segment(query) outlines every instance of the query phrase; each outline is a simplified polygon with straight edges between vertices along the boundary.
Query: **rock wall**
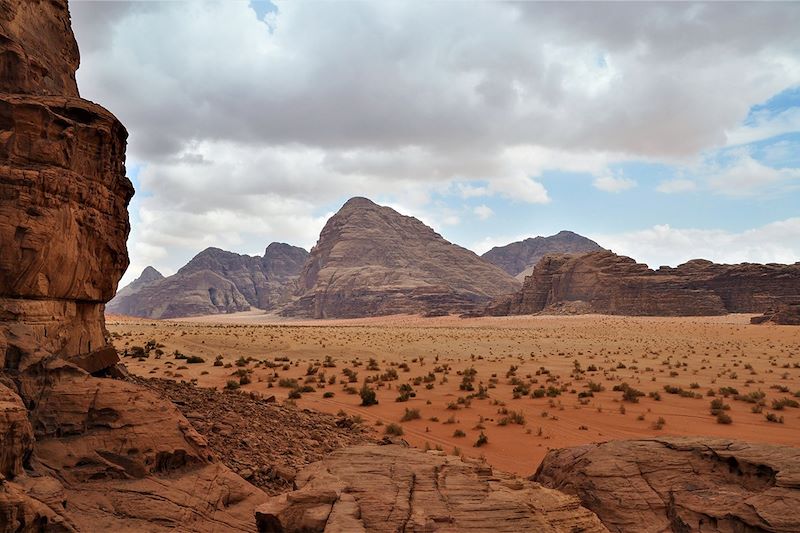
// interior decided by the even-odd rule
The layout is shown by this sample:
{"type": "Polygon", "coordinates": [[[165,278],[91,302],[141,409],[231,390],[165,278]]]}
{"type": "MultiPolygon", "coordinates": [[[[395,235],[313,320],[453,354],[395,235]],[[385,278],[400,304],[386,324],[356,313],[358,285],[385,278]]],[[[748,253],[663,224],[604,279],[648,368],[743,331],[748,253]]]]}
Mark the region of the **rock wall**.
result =
{"type": "Polygon", "coordinates": [[[0,531],[158,531],[180,527],[199,531],[213,529],[252,530],[252,510],[266,495],[218,463],[204,441],[172,404],[137,386],[101,375],[118,374],[116,352],[106,342],[103,305],[111,298],[128,263],[126,241],[129,230],[127,207],[134,190],[125,175],[126,130],[109,111],[79,98],[75,81],[79,52],[70,28],[67,0],[0,0],[0,249],[0,486],[0,531]]]}
{"type": "Polygon", "coordinates": [[[800,265],[722,265],[700,260],[695,260],[675,268],[663,267],[654,271],[630,258],[616,255],[609,250],[578,255],[557,254],[544,257],[526,279],[521,290],[510,296],[498,299],[488,306],[486,315],[506,315],[544,313],[593,313],[652,316],[687,316],[718,315],[733,312],[761,312],[785,300],[796,300],[800,295],[800,265]]]}

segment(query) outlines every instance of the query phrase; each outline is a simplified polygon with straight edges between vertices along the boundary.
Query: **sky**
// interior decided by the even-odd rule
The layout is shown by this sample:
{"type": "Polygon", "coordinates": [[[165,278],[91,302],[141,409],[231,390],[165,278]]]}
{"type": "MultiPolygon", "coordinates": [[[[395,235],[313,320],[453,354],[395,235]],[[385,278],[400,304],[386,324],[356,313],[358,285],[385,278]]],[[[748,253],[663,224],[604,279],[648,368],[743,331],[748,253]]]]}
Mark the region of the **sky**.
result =
{"type": "Polygon", "coordinates": [[[679,264],[698,256],[720,262],[800,262],[800,3],[668,3],[348,2],[185,1],[105,2],[72,0],[70,6],[82,62],[77,74],[81,95],[110,109],[130,131],[126,165],[137,192],[131,204],[130,267],[121,284],[132,280],[149,264],[168,276],[208,245],[259,256],[272,240],[313,247],[326,220],[351,196],[365,196],[422,220],[451,241],[479,253],[523,238],[572,230],[653,267],[679,264]]]}

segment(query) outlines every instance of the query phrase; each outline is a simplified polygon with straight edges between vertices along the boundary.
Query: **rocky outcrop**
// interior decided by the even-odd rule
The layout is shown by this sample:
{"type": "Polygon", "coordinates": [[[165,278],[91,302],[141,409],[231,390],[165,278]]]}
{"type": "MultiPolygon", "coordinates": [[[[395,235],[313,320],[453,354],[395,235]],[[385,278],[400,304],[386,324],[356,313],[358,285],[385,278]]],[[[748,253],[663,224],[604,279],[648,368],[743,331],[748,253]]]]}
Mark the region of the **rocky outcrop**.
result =
{"type": "Polygon", "coordinates": [[[532,479],[546,486],[578,497],[584,506],[595,512],[609,530],[621,532],[676,532],[701,531],[705,532],[758,531],[788,533],[800,530],[800,448],[745,443],[722,439],[675,437],[610,442],[550,451],[532,479]]]}
{"type": "Polygon", "coordinates": [[[397,445],[377,446],[373,445],[348,448],[334,452],[329,457],[302,470],[295,479],[297,490],[273,498],[256,510],[256,518],[260,532],[352,532],[419,531],[453,532],[472,531],[602,532],[606,530],[594,514],[581,507],[575,499],[537,484],[494,471],[485,463],[464,460],[438,452],[424,452],[397,445]]]}
{"type": "Polygon", "coordinates": [[[352,198],[326,224],[298,279],[298,299],[282,310],[283,315],[319,318],[345,318],[406,313],[421,314],[459,313],[484,305],[494,297],[512,292],[519,287],[518,282],[497,267],[486,262],[470,251],[448,242],[430,228],[415,218],[401,215],[391,208],[380,206],[365,198],[352,198]]]}
{"type": "Polygon", "coordinates": [[[246,311],[253,307],[270,311],[287,302],[296,289],[296,279],[309,253],[305,249],[281,243],[270,243],[263,257],[242,255],[215,248],[208,248],[197,255],[173,276],[160,279],[144,278],[145,274],[121,290],[108,305],[107,310],[112,313],[151,318],[170,318],[246,311]]]}
{"type": "Polygon", "coordinates": [[[75,84],[78,52],[70,27],[66,0],[0,0],[0,268],[0,493],[0,531],[159,531],[180,527],[198,531],[214,529],[252,530],[252,510],[266,495],[215,460],[204,440],[170,403],[137,386],[98,376],[113,373],[118,357],[106,340],[103,311],[127,265],[128,205],[134,190],[125,175],[126,131],[116,118],[103,108],[79,98],[75,84]]]}
{"type": "Polygon", "coordinates": [[[544,313],[593,313],[653,316],[685,316],[718,315],[733,312],[761,312],[785,300],[796,300],[800,295],[800,265],[721,265],[699,260],[692,261],[676,268],[664,267],[654,271],[630,258],[616,255],[608,250],[579,255],[547,255],[536,265],[520,291],[511,296],[495,300],[485,311],[490,315],[506,315],[544,313]]]}
{"type": "Polygon", "coordinates": [[[797,301],[784,304],[779,304],[774,308],[767,310],[763,315],[751,318],[751,324],[758,324],[771,323],[779,325],[800,325],[800,301],[797,301]]]}
{"type": "Polygon", "coordinates": [[[532,272],[534,266],[543,257],[548,254],[576,254],[604,250],[596,242],[592,240],[570,231],[561,231],[554,235],[546,237],[538,236],[534,238],[529,238],[502,246],[495,247],[485,253],[481,257],[504,270],[521,281],[532,272]]]}

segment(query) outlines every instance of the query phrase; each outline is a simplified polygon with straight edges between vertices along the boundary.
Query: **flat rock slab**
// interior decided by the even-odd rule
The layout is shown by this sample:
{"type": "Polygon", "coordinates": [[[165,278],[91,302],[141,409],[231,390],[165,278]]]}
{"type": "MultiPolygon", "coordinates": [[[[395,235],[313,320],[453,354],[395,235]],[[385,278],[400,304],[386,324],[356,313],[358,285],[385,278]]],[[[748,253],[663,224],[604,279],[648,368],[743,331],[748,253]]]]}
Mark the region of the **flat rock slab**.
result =
{"type": "Polygon", "coordinates": [[[366,445],[342,449],[300,471],[296,480],[297,491],[272,498],[256,510],[258,529],[263,532],[434,532],[492,531],[497,532],[603,532],[607,530],[594,514],[581,507],[577,499],[543,487],[536,483],[494,471],[484,463],[466,461],[437,452],[424,452],[397,445],[366,445]]]}
{"type": "Polygon", "coordinates": [[[759,531],[787,533],[800,531],[800,448],[748,443],[726,439],[673,437],[609,442],[550,451],[532,479],[544,485],[579,497],[583,505],[596,513],[609,530],[623,532],[754,532],[759,531]]]}

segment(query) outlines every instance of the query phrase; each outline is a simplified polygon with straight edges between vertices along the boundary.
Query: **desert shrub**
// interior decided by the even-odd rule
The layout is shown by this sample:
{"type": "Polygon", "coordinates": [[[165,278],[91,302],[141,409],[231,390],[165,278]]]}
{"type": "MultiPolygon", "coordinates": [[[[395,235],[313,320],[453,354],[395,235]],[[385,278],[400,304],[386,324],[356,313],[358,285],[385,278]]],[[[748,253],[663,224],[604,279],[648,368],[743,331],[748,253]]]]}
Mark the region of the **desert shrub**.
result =
{"type": "Polygon", "coordinates": [[[775,410],[782,410],[786,407],[798,408],[800,405],[797,401],[789,398],[784,398],[772,401],[772,408],[775,410]]]}
{"type": "Polygon", "coordinates": [[[240,388],[240,384],[238,381],[234,380],[228,380],[226,384],[225,388],[229,390],[235,390],[240,388]]]}
{"type": "Polygon", "coordinates": [[[773,423],[778,423],[783,424],[784,420],[783,416],[779,416],[774,413],[767,413],[765,416],[766,420],[773,423]]]}
{"type": "Polygon", "coordinates": [[[369,406],[378,404],[378,402],[375,391],[364,384],[360,390],[361,404],[363,406],[369,406]]]}
{"type": "Polygon", "coordinates": [[[420,419],[421,417],[419,409],[411,409],[405,408],[405,412],[401,418],[400,422],[405,422],[413,420],[420,419]]]}
{"type": "Polygon", "coordinates": [[[297,380],[292,378],[281,378],[278,383],[279,386],[283,388],[295,388],[299,385],[298,384],[297,380]]]}
{"type": "Polygon", "coordinates": [[[189,364],[197,364],[204,363],[205,361],[202,357],[196,356],[192,355],[194,356],[189,356],[185,361],[189,364]]]}
{"type": "Polygon", "coordinates": [[[474,443],[474,447],[481,447],[488,443],[488,438],[484,433],[482,430],[475,444],[474,443]]]}
{"type": "Polygon", "coordinates": [[[638,403],[640,397],[645,396],[645,393],[636,389],[625,383],[613,386],[613,391],[620,391],[624,394],[622,397],[623,401],[627,401],[633,403],[638,403]]]}
{"type": "Polygon", "coordinates": [[[453,434],[453,437],[457,438],[461,438],[466,437],[466,433],[462,430],[460,429],[456,429],[453,434]]]}
{"type": "Polygon", "coordinates": [[[664,426],[666,423],[665,419],[663,417],[659,417],[653,425],[653,429],[657,430],[661,430],[664,426]]]}
{"type": "Polygon", "coordinates": [[[397,436],[401,436],[405,433],[401,425],[395,423],[391,423],[386,426],[385,431],[385,435],[397,436]]]}
{"type": "Polygon", "coordinates": [[[325,391],[327,392],[323,393],[323,398],[333,398],[335,395],[335,393],[331,391],[325,391]]]}
{"type": "Polygon", "coordinates": [[[728,414],[723,411],[721,411],[717,413],[716,418],[717,423],[726,425],[732,423],[732,419],[728,414]]]}

